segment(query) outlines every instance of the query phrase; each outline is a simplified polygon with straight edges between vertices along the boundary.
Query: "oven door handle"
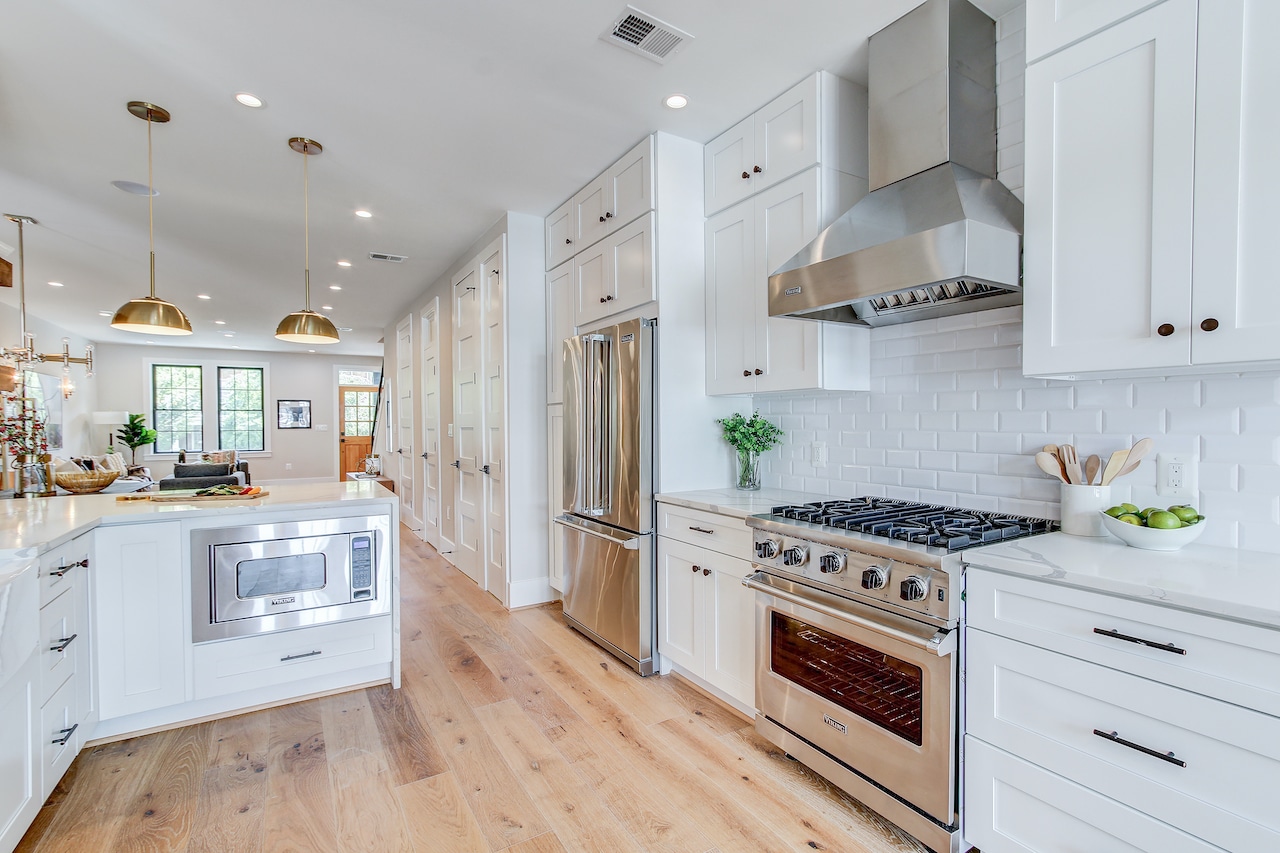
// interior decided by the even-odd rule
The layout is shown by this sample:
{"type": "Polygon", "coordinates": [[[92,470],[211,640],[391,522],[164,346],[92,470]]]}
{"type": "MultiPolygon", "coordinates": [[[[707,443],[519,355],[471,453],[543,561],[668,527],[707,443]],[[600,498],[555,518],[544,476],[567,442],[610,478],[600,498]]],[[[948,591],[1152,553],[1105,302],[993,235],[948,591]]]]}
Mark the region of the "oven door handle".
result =
{"type": "Polygon", "coordinates": [[[837,599],[820,591],[814,590],[804,596],[796,595],[769,582],[768,576],[763,572],[756,572],[743,578],[742,585],[782,601],[803,607],[832,618],[850,623],[864,629],[893,639],[939,657],[944,657],[955,651],[956,631],[937,630],[932,634],[907,632],[859,614],[854,608],[872,610],[854,602],[841,602],[841,606],[837,607],[824,603],[821,598],[837,599]]]}

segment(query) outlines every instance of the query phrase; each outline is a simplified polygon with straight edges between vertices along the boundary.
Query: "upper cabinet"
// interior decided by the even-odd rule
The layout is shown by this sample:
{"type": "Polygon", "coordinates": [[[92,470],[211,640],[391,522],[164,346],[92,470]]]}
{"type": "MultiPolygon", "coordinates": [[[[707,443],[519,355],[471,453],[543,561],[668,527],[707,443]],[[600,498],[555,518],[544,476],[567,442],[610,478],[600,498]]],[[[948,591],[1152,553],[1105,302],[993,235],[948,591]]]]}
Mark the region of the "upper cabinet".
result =
{"type": "MultiPolygon", "coordinates": [[[[1274,227],[1273,199],[1280,190],[1280,172],[1269,152],[1280,123],[1267,101],[1280,83],[1280,60],[1265,42],[1266,25],[1280,25],[1280,5],[1260,0],[1225,0],[1207,5],[1199,20],[1196,0],[1166,0],[1030,64],[1026,78],[1026,192],[1024,373],[1059,377],[1235,368],[1280,359],[1280,293],[1271,283],[1269,244],[1274,227]]],[[[1028,46],[1055,41],[1035,26],[1059,27],[1043,9],[1033,10],[1028,8],[1028,46]]]]}
{"type": "Polygon", "coordinates": [[[820,72],[809,77],[704,146],[705,210],[707,216],[726,208],[813,165],[822,164],[850,174],[864,175],[866,158],[866,91],[828,73],[820,72]]]}
{"type": "Polygon", "coordinates": [[[653,139],[651,135],[641,142],[554,212],[546,218],[547,269],[551,269],[654,208],[653,139]]]}
{"type": "Polygon", "coordinates": [[[1028,62],[1034,62],[1055,51],[1095,33],[1147,8],[1158,4],[1162,0],[1029,0],[1026,7],[1026,54],[1028,62]]]}

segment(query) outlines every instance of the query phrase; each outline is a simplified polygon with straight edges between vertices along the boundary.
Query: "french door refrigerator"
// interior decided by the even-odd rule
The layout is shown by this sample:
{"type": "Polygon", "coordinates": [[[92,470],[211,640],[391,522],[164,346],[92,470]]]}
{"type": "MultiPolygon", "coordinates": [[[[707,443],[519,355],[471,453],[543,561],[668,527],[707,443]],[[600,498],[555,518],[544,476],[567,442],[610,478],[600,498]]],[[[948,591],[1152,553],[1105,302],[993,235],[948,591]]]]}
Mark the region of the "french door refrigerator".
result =
{"type": "Polygon", "coordinates": [[[653,496],[653,351],[655,320],[637,319],[566,339],[563,346],[564,384],[564,507],[555,520],[564,539],[564,612],[568,623],[645,676],[654,672],[656,574],[653,496]]]}

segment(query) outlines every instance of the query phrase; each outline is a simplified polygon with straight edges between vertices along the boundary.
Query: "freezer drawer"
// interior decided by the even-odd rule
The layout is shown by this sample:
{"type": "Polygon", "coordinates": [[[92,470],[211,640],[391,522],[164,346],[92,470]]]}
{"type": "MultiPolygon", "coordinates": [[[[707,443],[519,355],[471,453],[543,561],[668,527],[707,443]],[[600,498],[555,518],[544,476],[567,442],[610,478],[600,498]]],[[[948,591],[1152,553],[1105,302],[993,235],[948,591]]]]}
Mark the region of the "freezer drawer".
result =
{"type": "Polygon", "coordinates": [[[560,515],[555,520],[564,534],[564,613],[569,623],[643,675],[654,672],[653,653],[656,625],[654,604],[656,583],[653,533],[637,534],[569,515],[560,515]]]}

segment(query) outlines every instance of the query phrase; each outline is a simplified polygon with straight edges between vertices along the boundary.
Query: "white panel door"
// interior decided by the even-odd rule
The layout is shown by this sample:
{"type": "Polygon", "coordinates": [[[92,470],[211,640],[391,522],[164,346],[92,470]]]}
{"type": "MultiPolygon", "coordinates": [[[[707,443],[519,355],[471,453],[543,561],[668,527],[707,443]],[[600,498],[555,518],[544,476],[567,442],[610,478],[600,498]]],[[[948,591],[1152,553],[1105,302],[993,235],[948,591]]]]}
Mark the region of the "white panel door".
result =
{"type": "Polygon", "coordinates": [[[1276,198],[1280,192],[1280,157],[1276,157],[1276,141],[1280,136],[1280,111],[1275,108],[1280,85],[1280,53],[1272,42],[1280,27],[1280,4],[1270,0],[1236,0],[1216,5],[1201,16],[1199,31],[1195,214],[1194,283],[1192,302],[1192,360],[1196,365],[1280,359],[1280,290],[1275,281],[1276,198]]]}
{"type": "Polygon", "coordinates": [[[439,439],[441,430],[440,389],[441,348],[439,318],[439,298],[435,297],[421,315],[422,375],[422,420],[423,448],[420,454],[421,464],[422,502],[421,511],[423,524],[422,537],[434,546],[440,547],[441,521],[441,465],[439,439]]]}
{"type": "Polygon", "coordinates": [[[821,386],[820,362],[821,324],[813,321],[770,317],[768,310],[767,277],[816,237],[820,229],[819,169],[815,167],[755,196],[755,270],[750,286],[756,320],[756,359],[752,369],[764,371],[755,379],[755,391],[760,392],[814,388],[821,386]]]}
{"type": "Polygon", "coordinates": [[[185,652],[190,642],[184,615],[192,612],[184,585],[181,525],[177,522],[102,527],[94,533],[93,579],[96,663],[99,675],[99,713],[103,720],[174,705],[186,700],[185,652]]]}
{"type": "Polygon", "coordinates": [[[755,708],[755,596],[753,591],[743,585],[742,579],[751,572],[750,564],[744,560],[708,551],[701,565],[712,570],[712,575],[704,577],[707,597],[705,677],[707,681],[748,706],[755,708]]]}
{"type": "Polygon", "coordinates": [[[706,389],[708,394],[751,394],[755,387],[754,371],[756,362],[757,304],[751,288],[755,269],[755,209],[753,200],[747,200],[706,220],[705,233],[707,351],[706,356],[706,389]]]}
{"type": "Polygon", "coordinates": [[[398,479],[397,490],[400,502],[402,519],[410,523],[411,528],[420,529],[421,524],[415,511],[414,486],[413,424],[414,420],[413,355],[413,318],[411,314],[397,325],[396,363],[397,369],[396,393],[397,397],[397,428],[396,432],[398,469],[398,479]]]}
{"type": "Polygon", "coordinates": [[[552,268],[571,258],[576,250],[576,207],[571,199],[547,217],[545,226],[546,236],[546,261],[548,268],[552,268]]]}
{"type": "Polygon", "coordinates": [[[1075,41],[1079,40],[1143,9],[1156,4],[1162,0],[1031,0],[1026,5],[1026,57],[1028,62],[1034,62],[1042,57],[1075,41]]]}
{"type": "Polygon", "coordinates": [[[607,197],[611,199],[611,209],[605,213],[612,230],[621,227],[654,207],[653,178],[653,138],[651,134],[625,155],[607,171],[605,176],[607,197]]]}
{"type": "Polygon", "coordinates": [[[706,215],[720,211],[748,197],[756,188],[752,179],[752,170],[755,158],[755,116],[749,116],[704,146],[704,202],[706,215]]]}
{"type": "Polygon", "coordinates": [[[810,76],[760,110],[755,115],[755,160],[751,167],[753,190],[757,192],[818,163],[819,150],[818,95],[818,74],[810,76]]]}
{"type": "Polygon", "coordinates": [[[1076,372],[1167,367],[1190,364],[1193,170],[1195,134],[1196,1],[1167,1],[1028,67],[1026,75],[1026,156],[1024,372],[1035,375],[1069,375],[1076,372]]]}
{"type": "Polygon", "coordinates": [[[451,464],[456,469],[454,550],[451,562],[478,584],[483,584],[483,483],[479,469],[482,446],[483,408],[481,384],[482,347],[482,317],[477,266],[473,265],[453,281],[454,317],[454,441],[455,459],[451,464]]]}
{"type": "Polygon", "coordinates": [[[483,312],[483,444],[481,472],[484,477],[485,571],[484,587],[502,602],[507,604],[507,479],[505,417],[505,345],[503,316],[505,300],[505,256],[502,238],[483,258],[480,265],[483,312]]]}
{"type": "Polygon", "coordinates": [[[611,197],[603,174],[585,187],[574,197],[573,204],[577,228],[576,247],[579,251],[594,244],[608,234],[612,225],[611,197]]]}
{"type": "Polygon", "coordinates": [[[688,544],[664,537],[658,537],[658,622],[659,630],[658,651],[666,659],[699,677],[703,676],[705,653],[703,647],[706,579],[703,574],[705,558],[712,553],[688,544]]]}
{"type": "Polygon", "coordinates": [[[573,259],[574,277],[574,323],[578,326],[587,325],[607,315],[613,309],[606,307],[616,299],[611,289],[612,272],[610,268],[611,254],[609,244],[600,242],[585,251],[578,253],[573,259]]]}
{"type": "Polygon", "coordinates": [[[654,269],[654,214],[648,214],[614,233],[607,241],[610,246],[611,260],[606,266],[611,275],[611,286],[606,289],[606,301],[607,313],[611,314],[641,306],[654,301],[656,297],[654,269]]]}
{"type": "Polygon", "coordinates": [[[574,334],[574,279],[572,262],[566,262],[547,273],[547,400],[549,404],[563,402],[563,341],[574,334]]]}

